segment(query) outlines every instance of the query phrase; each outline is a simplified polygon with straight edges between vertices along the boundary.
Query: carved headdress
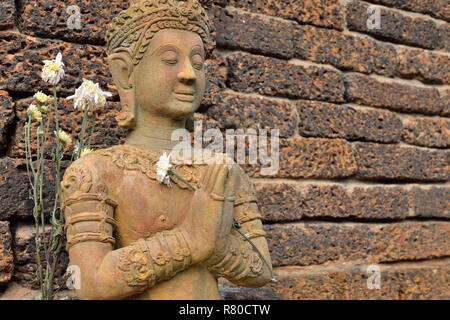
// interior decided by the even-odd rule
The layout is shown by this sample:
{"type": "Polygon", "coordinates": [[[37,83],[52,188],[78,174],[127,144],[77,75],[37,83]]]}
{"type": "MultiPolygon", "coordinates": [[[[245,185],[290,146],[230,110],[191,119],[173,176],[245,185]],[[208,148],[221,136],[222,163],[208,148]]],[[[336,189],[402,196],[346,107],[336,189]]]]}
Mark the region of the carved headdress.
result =
{"type": "Polygon", "coordinates": [[[122,11],[118,16],[114,18],[108,29],[106,37],[108,55],[122,51],[128,52],[136,66],[145,53],[150,42],[154,35],[159,31],[163,29],[178,29],[190,31],[198,34],[202,39],[206,48],[208,41],[210,27],[208,17],[205,11],[197,0],[135,0],[133,4],[126,10],[122,11]]]}

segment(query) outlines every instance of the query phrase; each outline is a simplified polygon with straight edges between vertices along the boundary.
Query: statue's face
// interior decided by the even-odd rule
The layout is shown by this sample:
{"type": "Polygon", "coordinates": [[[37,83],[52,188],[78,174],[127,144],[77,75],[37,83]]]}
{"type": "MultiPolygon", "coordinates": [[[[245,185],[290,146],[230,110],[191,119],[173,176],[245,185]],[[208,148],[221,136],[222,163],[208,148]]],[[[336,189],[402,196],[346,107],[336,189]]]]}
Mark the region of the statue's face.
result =
{"type": "Polygon", "coordinates": [[[148,112],[153,115],[169,117],[173,119],[180,119],[187,118],[197,110],[202,100],[205,88],[204,53],[204,47],[200,36],[193,32],[171,29],[165,29],[158,32],[151,41],[146,53],[135,69],[136,100],[138,108],[141,108],[141,112],[148,112]]]}

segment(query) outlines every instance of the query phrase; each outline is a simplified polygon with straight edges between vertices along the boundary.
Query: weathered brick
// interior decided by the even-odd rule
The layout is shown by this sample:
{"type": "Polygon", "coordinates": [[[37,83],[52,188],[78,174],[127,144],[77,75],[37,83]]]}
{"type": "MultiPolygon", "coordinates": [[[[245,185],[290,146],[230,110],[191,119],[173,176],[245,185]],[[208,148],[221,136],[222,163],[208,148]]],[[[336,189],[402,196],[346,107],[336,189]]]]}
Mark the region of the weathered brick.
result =
{"type": "Polygon", "coordinates": [[[401,121],[395,114],[388,112],[383,112],[374,110],[356,109],[350,106],[342,105],[335,105],[329,103],[301,100],[298,102],[299,126],[299,133],[304,136],[308,136],[332,138],[343,138],[347,140],[358,140],[388,143],[397,142],[400,140],[402,125],[401,121]]]}
{"type": "Polygon", "coordinates": [[[9,222],[5,221],[0,221],[0,285],[4,285],[8,283],[12,276],[14,269],[13,257],[12,248],[12,238],[9,226],[9,222]]]}
{"type": "Polygon", "coordinates": [[[446,24],[442,24],[439,28],[439,32],[441,41],[441,43],[440,47],[444,50],[448,52],[450,52],[450,24],[448,23],[444,23],[446,24]]]}
{"type": "Polygon", "coordinates": [[[15,22],[15,13],[16,15],[15,1],[13,0],[3,0],[0,4],[0,30],[8,29],[13,27],[15,22]]]}
{"type": "Polygon", "coordinates": [[[296,268],[290,267],[275,268],[277,282],[268,284],[263,288],[269,288],[289,300],[350,300],[387,299],[391,300],[440,299],[448,300],[450,296],[448,288],[449,284],[450,260],[446,259],[438,262],[431,261],[408,263],[400,263],[393,265],[377,265],[380,269],[380,289],[375,289],[368,286],[369,277],[373,276],[369,265],[341,266],[320,266],[296,268]]]}
{"type": "Polygon", "coordinates": [[[325,223],[304,223],[275,225],[265,225],[273,266],[292,266],[296,265],[303,266],[320,264],[331,261],[366,261],[371,263],[384,262],[427,259],[447,256],[450,252],[449,240],[450,236],[450,222],[443,222],[403,222],[387,224],[367,224],[355,223],[347,224],[325,223]]]}
{"type": "Polygon", "coordinates": [[[431,151],[414,148],[399,147],[395,146],[371,143],[356,143],[354,146],[355,157],[358,165],[357,177],[365,179],[378,180],[392,180],[399,181],[403,180],[412,181],[447,181],[450,177],[450,152],[442,150],[431,151]]]}
{"type": "Polygon", "coordinates": [[[343,13],[340,3],[334,0],[305,0],[230,0],[229,4],[235,7],[262,14],[266,14],[277,17],[281,17],[299,21],[297,22],[342,30],[344,28],[343,13]]]}
{"type": "MultiPolygon", "coordinates": [[[[0,160],[0,202],[2,205],[0,208],[0,220],[6,220],[11,218],[15,220],[24,221],[34,221],[33,216],[33,201],[30,197],[31,188],[27,173],[25,160],[21,159],[13,159],[5,157],[0,160]]],[[[53,208],[55,191],[54,170],[49,160],[45,161],[43,194],[44,202],[45,218],[48,219],[53,208]]],[[[63,161],[61,165],[62,175],[65,169],[68,165],[68,161],[63,161]]]]}
{"type": "Polygon", "coordinates": [[[445,89],[447,90],[442,90],[440,93],[440,97],[441,103],[440,107],[442,111],[441,110],[441,115],[449,117],[450,115],[450,89],[445,89]]]}
{"type": "Polygon", "coordinates": [[[81,0],[83,1],[75,0],[64,1],[58,0],[43,1],[35,0],[22,0],[19,13],[19,29],[26,34],[48,38],[54,38],[82,43],[105,44],[105,39],[107,27],[113,17],[117,15],[121,10],[129,7],[129,0],[121,1],[81,0]],[[78,6],[80,21],[79,28],[73,24],[76,22],[76,10],[72,9],[74,5],[78,6]]]}
{"type": "Polygon", "coordinates": [[[403,125],[402,140],[408,143],[421,146],[443,148],[448,148],[450,145],[450,120],[443,118],[412,118],[404,121],[403,125]]]}
{"type": "Polygon", "coordinates": [[[446,187],[433,187],[426,189],[419,187],[414,187],[411,191],[411,205],[413,209],[414,215],[418,217],[431,218],[450,218],[450,188],[446,187]]]}
{"type": "Polygon", "coordinates": [[[55,58],[58,52],[62,53],[66,74],[64,78],[58,86],[58,95],[71,95],[81,83],[83,78],[98,82],[100,86],[103,90],[113,92],[116,97],[117,92],[113,84],[106,61],[106,53],[104,48],[99,46],[74,44],[64,42],[56,40],[37,39],[32,37],[5,31],[7,32],[0,32],[0,56],[2,56],[2,64],[0,67],[0,89],[4,89],[16,92],[29,93],[34,93],[38,90],[51,89],[40,77],[43,65],[43,60],[55,58]]]}
{"type": "Polygon", "coordinates": [[[224,47],[234,49],[242,49],[254,53],[272,56],[289,59],[293,57],[293,22],[285,22],[271,18],[263,19],[259,16],[217,7],[213,10],[213,17],[216,30],[216,42],[219,47],[224,47]]]}
{"type": "Polygon", "coordinates": [[[394,46],[364,37],[347,34],[333,30],[326,29],[303,25],[299,25],[295,30],[295,53],[296,57],[322,63],[331,64],[340,69],[370,74],[373,73],[392,76],[396,73],[397,55],[394,46]]]}
{"type": "Polygon", "coordinates": [[[219,292],[223,300],[283,300],[282,296],[274,292],[270,289],[266,288],[250,288],[236,287],[224,286],[219,283],[219,292]]]}
{"type": "Polygon", "coordinates": [[[204,95],[201,106],[203,108],[213,105],[217,104],[218,98],[222,90],[226,88],[227,72],[227,61],[217,56],[217,54],[214,50],[211,57],[205,61],[206,87],[204,95]]]}
{"type": "Polygon", "coordinates": [[[393,82],[381,82],[371,77],[358,74],[350,73],[345,75],[346,89],[346,97],[347,101],[370,106],[390,109],[396,111],[414,113],[420,113],[434,115],[439,114],[444,107],[438,90],[434,88],[425,88],[406,85],[393,82]]]}
{"type": "Polygon", "coordinates": [[[210,8],[215,4],[222,6],[226,6],[227,5],[229,0],[199,0],[199,1],[202,5],[204,8],[208,9],[210,8]]]}
{"type": "Polygon", "coordinates": [[[384,7],[374,6],[358,1],[351,1],[347,7],[347,24],[350,30],[353,30],[366,33],[382,40],[387,40],[430,49],[434,49],[440,47],[440,37],[439,30],[435,22],[431,20],[420,18],[413,18],[393,10],[384,7]],[[370,7],[379,9],[380,15],[380,22],[379,26],[371,27],[368,21],[373,21],[372,17],[375,13],[367,11],[370,7]]]}
{"type": "Polygon", "coordinates": [[[15,115],[14,110],[14,104],[12,100],[6,91],[0,91],[0,155],[4,151],[7,146],[8,141],[11,129],[14,122],[15,115]]]}
{"type": "Polygon", "coordinates": [[[409,1],[401,0],[366,0],[366,1],[378,4],[380,4],[396,8],[405,10],[424,14],[428,14],[436,18],[443,19],[450,22],[450,8],[449,4],[447,0],[429,0],[425,1],[421,0],[407,0],[409,1]]]}
{"type": "Polygon", "coordinates": [[[302,209],[303,203],[301,193],[292,185],[284,183],[257,183],[255,186],[258,199],[258,206],[265,222],[276,222],[295,221],[301,219],[302,215],[302,209]]]}
{"type": "Polygon", "coordinates": [[[29,184],[26,174],[23,170],[25,163],[23,160],[16,160],[5,157],[0,160],[0,220],[8,220],[13,216],[23,214],[27,212],[31,215],[32,207],[32,200],[29,199],[29,193],[27,187],[29,184]]]}
{"type": "Polygon", "coordinates": [[[307,67],[291,64],[281,60],[247,54],[238,53],[228,56],[229,67],[228,84],[233,90],[243,92],[253,92],[273,96],[282,96],[296,99],[300,98],[324,101],[337,102],[343,102],[343,94],[344,90],[342,74],[329,68],[313,66],[307,67]]]}
{"type": "MultiPolygon", "coordinates": [[[[410,193],[406,188],[398,187],[363,187],[345,188],[339,185],[322,185],[312,184],[297,186],[284,183],[261,183],[256,184],[259,206],[265,222],[290,222],[305,219],[342,219],[373,220],[399,220],[410,216],[410,193]]],[[[445,197],[440,201],[445,203],[445,197]]],[[[422,216],[418,212],[416,216],[422,216]]],[[[435,194],[434,199],[439,195],[435,194]]]]}
{"type": "Polygon", "coordinates": [[[288,137],[294,135],[298,123],[295,111],[295,107],[288,102],[280,100],[270,99],[259,97],[248,97],[232,93],[222,93],[217,99],[217,104],[208,108],[203,117],[205,121],[204,129],[209,128],[216,128],[224,131],[228,129],[251,129],[278,129],[280,133],[280,137],[288,137]]]}
{"type": "MultiPolygon", "coordinates": [[[[95,123],[95,128],[91,143],[91,145],[94,149],[103,148],[118,144],[124,140],[127,132],[127,130],[119,127],[115,118],[122,106],[117,102],[108,102],[103,110],[99,110],[95,123]]],[[[73,142],[71,146],[66,146],[64,150],[66,159],[70,159],[75,142],[81,129],[83,113],[81,110],[74,110],[73,105],[73,100],[59,99],[58,117],[60,128],[71,135],[73,142]]],[[[9,156],[15,158],[25,158],[25,150],[24,127],[27,118],[26,111],[33,99],[19,100],[16,104],[17,115],[18,119],[15,132],[12,138],[12,146],[8,152],[9,156]]],[[[53,134],[50,137],[46,146],[46,155],[50,158],[50,152],[56,144],[53,134]]],[[[31,141],[36,141],[36,123],[33,122],[31,132],[31,141]]],[[[52,120],[49,132],[51,133],[56,129],[52,120]]],[[[32,153],[36,152],[35,142],[32,146],[32,153]]]]}
{"type": "Polygon", "coordinates": [[[426,83],[445,84],[450,84],[450,57],[448,56],[426,50],[419,49],[399,48],[397,49],[398,55],[398,72],[401,77],[416,79],[426,83]]]}
{"type": "MultiPolygon", "coordinates": [[[[356,172],[356,165],[351,147],[345,140],[337,139],[333,140],[317,138],[297,138],[286,140],[280,140],[279,161],[279,169],[272,176],[282,178],[341,178],[351,176],[356,172]]],[[[266,168],[270,165],[251,165],[245,164],[244,166],[249,174],[255,177],[262,177],[261,168],[266,168]]]]}
{"type": "MultiPolygon", "coordinates": [[[[18,281],[23,287],[34,289],[39,289],[39,283],[36,272],[38,266],[35,242],[35,229],[33,225],[19,224],[15,229],[13,246],[15,270],[14,273],[14,279],[18,281]]],[[[63,251],[56,266],[54,282],[54,286],[55,290],[67,288],[66,285],[67,277],[65,273],[68,266],[69,261],[67,252],[63,251]]],[[[44,238],[40,241],[49,241],[50,231],[50,227],[46,225],[45,231],[46,233],[44,238]]],[[[44,253],[41,250],[41,257],[42,267],[45,268],[46,262],[44,253]]]]}
{"type": "MultiPolygon", "coordinates": [[[[405,188],[399,187],[385,187],[378,186],[376,187],[353,187],[349,196],[350,200],[348,206],[349,216],[361,219],[403,219],[407,217],[409,212],[409,193],[405,188]]],[[[320,199],[316,199],[317,202],[320,199]]]]}

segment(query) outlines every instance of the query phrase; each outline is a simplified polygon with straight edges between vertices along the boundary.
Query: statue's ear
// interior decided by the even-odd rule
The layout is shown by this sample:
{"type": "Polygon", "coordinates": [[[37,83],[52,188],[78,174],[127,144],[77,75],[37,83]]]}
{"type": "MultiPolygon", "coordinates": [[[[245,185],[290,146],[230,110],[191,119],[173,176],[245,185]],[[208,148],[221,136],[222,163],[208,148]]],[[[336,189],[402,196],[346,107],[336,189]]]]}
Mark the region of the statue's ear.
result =
{"type": "Polygon", "coordinates": [[[133,71],[133,64],[130,56],[126,53],[119,52],[110,54],[108,57],[109,68],[114,81],[117,87],[119,93],[122,106],[122,110],[116,118],[120,126],[127,128],[133,128],[135,124],[135,91],[133,71]]]}

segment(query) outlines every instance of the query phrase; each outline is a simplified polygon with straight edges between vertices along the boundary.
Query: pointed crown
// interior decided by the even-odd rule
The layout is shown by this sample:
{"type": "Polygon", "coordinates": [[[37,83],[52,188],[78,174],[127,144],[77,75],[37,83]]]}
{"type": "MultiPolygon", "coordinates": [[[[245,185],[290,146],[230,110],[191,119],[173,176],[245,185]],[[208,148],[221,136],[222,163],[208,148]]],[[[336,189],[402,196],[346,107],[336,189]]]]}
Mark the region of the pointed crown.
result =
{"type": "Polygon", "coordinates": [[[131,56],[135,65],[139,63],[145,53],[150,41],[157,32],[163,29],[178,29],[190,31],[198,34],[202,39],[206,48],[208,42],[210,26],[208,17],[205,11],[197,0],[143,0],[135,2],[127,9],[121,12],[118,16],[114,18],[108,28],[106,36],[106,46],[108,54],[125,51],[131,56]]]}

